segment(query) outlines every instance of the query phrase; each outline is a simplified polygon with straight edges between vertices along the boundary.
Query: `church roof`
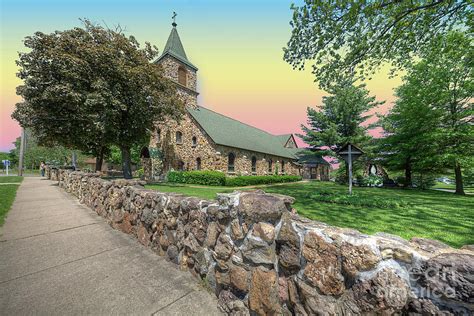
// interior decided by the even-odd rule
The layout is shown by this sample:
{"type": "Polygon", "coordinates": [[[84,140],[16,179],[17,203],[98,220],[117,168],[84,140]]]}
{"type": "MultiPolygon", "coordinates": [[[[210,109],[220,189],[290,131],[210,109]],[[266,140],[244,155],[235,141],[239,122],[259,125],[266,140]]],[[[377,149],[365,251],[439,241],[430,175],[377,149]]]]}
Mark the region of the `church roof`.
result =
{"type": "Polygon", "coordinates": [[[202,107],[188,108],[190,114],[212,139],[216,144],[258,152],[293,159],[298,159],[294,154],[294,150],[290,150],[290,148],[285,148],[282,142],[282,135],[277,136],[257,128],[202,107]]]}
{"type": "Polygon", "coordinates": [[[276,135],[277,138],[281,141],[284,146],[286,145],[288,141],[293,135],[291,134],[284,134],[282,135],[276,135]]]}
{"type": "Polygon", "coordinates": [[[326,165],[330,165],[330,163],[325,160],[316,150],[309,148],[288,148],[288,150],[292,151],[295,156],[297,157],[299,164],[314,165],[322,164],[326,165]]]}
{"type": "Polygon", "coordinates": [[[167,55],[170,55],[191,68],[197,71],[197,67],[192,64],[188,59],[176,28],[176,24],[173,24],[173,27],[169,36],[162,54],[156,61],[157,62],[159,61],[167,55]]]}

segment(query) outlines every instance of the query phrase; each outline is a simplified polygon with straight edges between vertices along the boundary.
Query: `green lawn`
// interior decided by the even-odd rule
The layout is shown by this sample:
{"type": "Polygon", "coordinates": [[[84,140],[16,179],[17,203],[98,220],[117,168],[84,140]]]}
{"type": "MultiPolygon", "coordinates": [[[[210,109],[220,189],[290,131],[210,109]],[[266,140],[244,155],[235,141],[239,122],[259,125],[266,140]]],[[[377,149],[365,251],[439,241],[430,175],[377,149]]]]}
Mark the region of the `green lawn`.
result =
{"type": "MultiPolygon", "coordinates": [[[[438,182],[431,188],[434,189],[444,189],[455,190],[456,188],[455,184],[447,184],[439,182],[438,182]]],[[[465,185],[464,190],[465,193],[474,194],[474,187],[470,186],[466,186],[465,185]]]]}
{"type": "MultiPolygon", "coordinates": [[[[388,207],[349,205],[317,201],[313,196],[319,196],[327,193],[345,195],[346,187],[329,182],[301,182],[282,185],[262,186],[261,188],[270,193],[277,193],[292,196],[296,199],[294,206],[299,214],[308,218],[321,221],[335,226],[355,228],[365,233],[372,234],[379,231],[395,234],[407,239],[415,236],[436,239],[456,247],[466,244],[474,244],[474,196],[457,196],[451,193],[428,190],[424,191],[418,190],[389,189],[375,188],[355,188],[354,192],[358,200],[371,205],[372,201],[378,202],[386,200],[390,204],[398,204],[403,205],[398,207],[388,207]]],[[[164,192],[175,192],[207,199],[214,199],[217,192],[231,192],[236,188],[193,186],[181,185],[177,186],[167,185],[151,185],[147,187],[164,192]]]]}
{"type": "Polygon", "coordinates": [[[17,176],[0,176],[0,183],[20,183],[23,179],[23,177],[17,176]]]}
{"type": "Polygon", "coordinates": [[[4,222],[4,219],[12,204],[15,198],[16,192],[19,186],[20,185],[13,185],[7,184],[9,185],[0,185],[0,226],[2,226],[4,222]]]}

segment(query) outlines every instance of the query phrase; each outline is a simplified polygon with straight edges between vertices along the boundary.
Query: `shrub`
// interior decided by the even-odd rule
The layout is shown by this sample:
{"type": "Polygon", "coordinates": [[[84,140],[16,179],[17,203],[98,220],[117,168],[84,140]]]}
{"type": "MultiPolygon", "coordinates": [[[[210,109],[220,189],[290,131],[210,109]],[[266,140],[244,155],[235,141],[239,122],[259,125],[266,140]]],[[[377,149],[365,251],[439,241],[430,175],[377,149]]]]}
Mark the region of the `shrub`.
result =
{"type": "Polygon", "coordinates": [[[226,181],[226,177],[224,173],[217,171],[170,171],[167,176],[169,182],[176,183],[198,184],[203,185],[216,186],[225,185],[226,181]]]}
{"type": "Polygon", "coordinates": [[[302,180],[300,176],[288,175],[269,175],[265,176],[246,176],[230,177],[226,178],[225,186],[242,186],[257,185],[277,183],[294,182],[302,180]]]}
{"type": "Polygon", "coordinates": [[[144,169],[142,168],[138,169],[136,171],[136,176],[140,178],[143,178],[144,176],[144,169]]]}
{"type": "Polygon", "coordinates": [[[382,185],[383,181],[383,178],[377,175],[370,175],[366,177],[363,177],[362,180],[362,184],[365,186],[373,187],[377,186],[382,185]]]}
{"type": "Polygon", "coordinates": [[[414,173],[413,175],[412,173],[412,182],[414,187],[425,190],[426,189],[428,189],[436,184],[436,176],[431,174],[414,173]]]}
{"type": "Polygon", "coordinates": [[[302,180],[300,176],[286,175],[249,176],[226,177],[224,173],[217,171],[170,171],[167,176],[168,182],[175,183],[198,184],[212,186],[243,186],[267,184],[277,183],[294,182],[302,180]]]}

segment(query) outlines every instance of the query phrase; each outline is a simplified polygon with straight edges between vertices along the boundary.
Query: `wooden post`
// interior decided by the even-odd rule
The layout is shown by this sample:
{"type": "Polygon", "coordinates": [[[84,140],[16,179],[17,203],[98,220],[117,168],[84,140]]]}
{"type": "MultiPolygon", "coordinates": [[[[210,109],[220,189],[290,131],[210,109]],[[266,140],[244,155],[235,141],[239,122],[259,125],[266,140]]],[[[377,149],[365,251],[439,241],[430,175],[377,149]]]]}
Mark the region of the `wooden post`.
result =
{"type": "Polygon", "coordinates": [[[348,146],[348,159],[349,177],[349,195],[352,195],[352,146],[350,143],[348,146]]]}
{"type": "Polygon", "coordinates": [[[18,172],[18,176],[23,176],[23,168],[24,156],[25,138],[25,130],[26,129],[22,128],[21,133],[20,150],[19,157],[18,172]]]}

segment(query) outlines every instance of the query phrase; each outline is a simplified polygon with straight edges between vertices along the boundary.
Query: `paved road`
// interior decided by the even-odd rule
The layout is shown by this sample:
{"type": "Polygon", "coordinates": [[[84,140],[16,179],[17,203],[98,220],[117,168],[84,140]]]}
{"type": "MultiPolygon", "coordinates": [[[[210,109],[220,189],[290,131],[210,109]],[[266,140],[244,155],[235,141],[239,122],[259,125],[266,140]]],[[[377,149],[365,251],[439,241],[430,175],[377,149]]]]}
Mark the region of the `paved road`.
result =
{"type": "Polygon", "coordinates": [[[135,239],[111,228],[103,219],[61,190],[50,181],[32,177],[26,177],[18,189],[17,196],[4,225],[0,230],[0,315],[72,315],[83,314],[104,315],[108,314],[161,315],[219,315],[215,297],[204,290],[188,272],[180,271],[172,264],[140,245],[135,239]]]}

